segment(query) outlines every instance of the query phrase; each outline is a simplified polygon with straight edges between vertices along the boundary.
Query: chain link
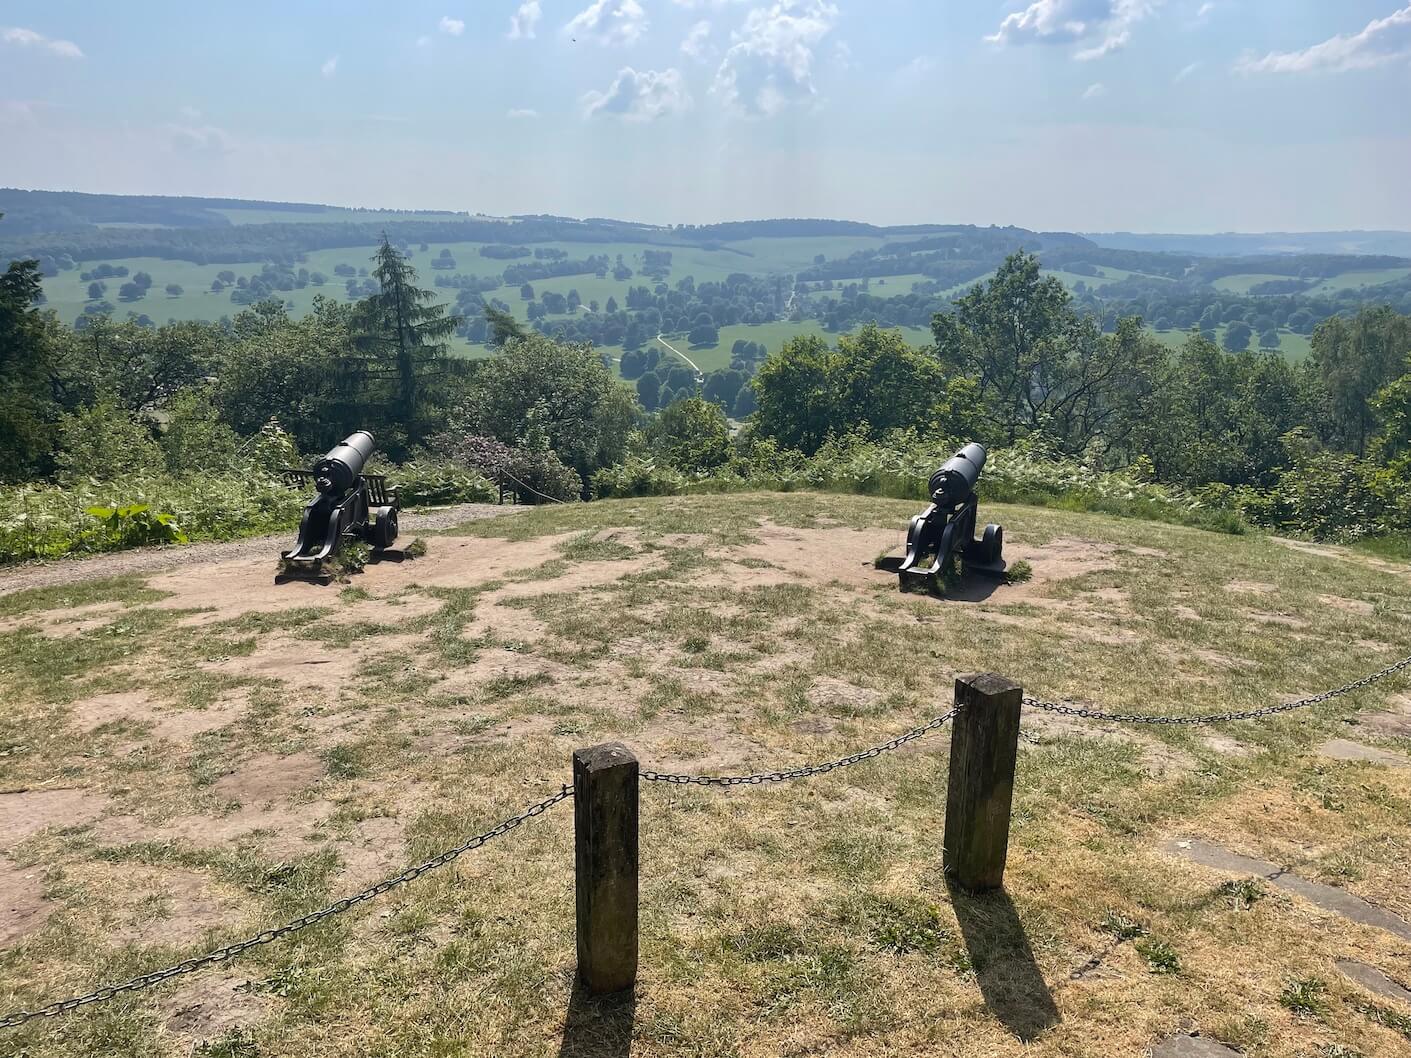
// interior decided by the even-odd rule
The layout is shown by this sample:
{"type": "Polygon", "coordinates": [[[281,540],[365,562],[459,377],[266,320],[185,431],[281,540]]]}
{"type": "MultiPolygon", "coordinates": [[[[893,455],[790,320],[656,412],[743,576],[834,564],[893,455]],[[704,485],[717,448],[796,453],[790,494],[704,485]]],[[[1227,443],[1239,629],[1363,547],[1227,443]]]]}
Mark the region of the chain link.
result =
{"type": "Polygon", "coordinates": [[[1346,685],[1303,699],[1241,712],[1230,712],[1192,716],[1163,716],[1111,713],[1023,696],[1023,703],[1028,706],[1053,713],[1109,722],[1145,724],[1202,725],[1259,718],[1317,705],[1371,685],[1389,676],[1411,667],[1411,656],[1346,685]]]}
{"type": "Polygon", "coordinates": [[[411,881],[432,870],[443,866],[463,855],[516,828],[531,818],[542,814],[574,793],[573,786],[563,786],[561,791],[483,833],[474,836],[461,844],[358,893],[281,926],[265,930],[247,939],[230,944],[211,952],[131,979],[123,983],[105,986],[84,995],[57,1002],[33,1011],[17,1011],[0,1019],[0,1029],[11,1028],[35,1019],[53,1017],[89,1004],[106,1001],[124,992],[139,990],[211,965],[228,961],[252,948],[263,945],[321,922],[411,881]]]}
{"type": "Polygon", "coordinates": [[[662,773],[646,770],[639,773],[642,780],[675,784],[719,785],[723,786],[752,785],[790,780],[829,772],[835,769],[848,767],[897,748],[937,730],[952,718],[957,710],[953,709],[926,723],[884,743],[840,759],[821,764],[807,765],[789,770],[733,776],[710,776],[662,773]]]}

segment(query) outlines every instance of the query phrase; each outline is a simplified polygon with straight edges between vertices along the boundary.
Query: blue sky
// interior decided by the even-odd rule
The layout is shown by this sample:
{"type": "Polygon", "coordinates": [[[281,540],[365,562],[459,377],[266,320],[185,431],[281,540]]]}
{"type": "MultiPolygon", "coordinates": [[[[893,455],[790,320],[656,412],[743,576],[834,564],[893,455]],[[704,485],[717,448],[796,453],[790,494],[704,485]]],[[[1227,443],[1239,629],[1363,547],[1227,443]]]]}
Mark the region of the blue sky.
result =
{"type": "Polygon", "coordinates": [[[776,216],[827,216],[880,222],[1013,223],[1037,229],[1179,231],[1411,228],[1411,4],[1403,0],[494,0],[193,3],[94,4],[85,0],[8,0],[0,5],[0,185],[130,193],[193,194],[508,213],[540,212],[683,223],[776,216]]]}

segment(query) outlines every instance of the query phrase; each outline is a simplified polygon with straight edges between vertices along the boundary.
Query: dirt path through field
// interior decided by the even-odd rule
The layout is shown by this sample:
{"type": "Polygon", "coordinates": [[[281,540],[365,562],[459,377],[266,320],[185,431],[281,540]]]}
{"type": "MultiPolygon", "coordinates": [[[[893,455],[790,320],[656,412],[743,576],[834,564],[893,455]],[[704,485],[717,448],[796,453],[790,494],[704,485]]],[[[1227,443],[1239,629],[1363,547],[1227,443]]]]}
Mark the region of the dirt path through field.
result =
{"type": "MultiPolygon", "coordinates": [[[[295,531],[229,541],[205,542],[181,546],[144,548],[52,562],[32,563],[0,569],[0,595],[28,589],[58,586],[90,580],[136,573],[152,573],[181,566],[200,565],[256,557],[277,558],[279,550],[287,550],[293,543],[295,531]]],[[[402,512],[399,525],[403,535],[417,532],[450,528],[475,520],[513,514],[529,508],[471,503],[441,508],[402,512]]]]}

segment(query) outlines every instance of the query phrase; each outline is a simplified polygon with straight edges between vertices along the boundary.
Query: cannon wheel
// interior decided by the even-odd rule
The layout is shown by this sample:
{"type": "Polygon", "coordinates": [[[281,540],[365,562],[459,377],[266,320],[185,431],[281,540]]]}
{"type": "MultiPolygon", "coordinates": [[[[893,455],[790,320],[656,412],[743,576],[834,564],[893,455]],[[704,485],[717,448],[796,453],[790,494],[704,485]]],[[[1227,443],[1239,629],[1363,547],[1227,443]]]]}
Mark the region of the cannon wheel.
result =
{"type": "Polygon", "coordinates": [[[371,545],[378,550],[384,550],[392,545],[398,534],[398,520],[396,510],[391,508],[382,508],[379,512],[375,523],[370,527],[369,536],[371,545]]]}
{"type": "Polygon", "coordinates": [[[986,526],[982,538],[980,551],[985,562],[992,563],[1000,561],[1002,557],[1003,539],[1003,530],[1001,525],[991,523],[986,526]]]}

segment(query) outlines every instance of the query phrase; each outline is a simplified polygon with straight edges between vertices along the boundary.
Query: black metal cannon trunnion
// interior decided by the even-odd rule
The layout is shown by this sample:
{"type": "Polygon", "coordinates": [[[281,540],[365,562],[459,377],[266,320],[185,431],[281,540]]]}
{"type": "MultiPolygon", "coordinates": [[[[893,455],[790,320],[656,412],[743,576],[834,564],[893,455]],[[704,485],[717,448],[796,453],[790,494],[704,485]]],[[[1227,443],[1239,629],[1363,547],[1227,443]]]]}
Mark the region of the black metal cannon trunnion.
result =
{"type": "Polygon", "coordinates": [[[389,488],[384,475],[363,473],[363,468],[375,450],[375,440],[369,431],[357,431],[331,450],[309,470],[287,469],[282,472],[285,481],[292,486],[313,485],[318,495],[305,507],[295,547],[282,555],[287,569],[319,572],[324,560],[337,552],[346,538],[362,539],[379,551],[390,547],[397,538],[399,502],[395,488],[389,488]]]}
{"type": "Polygon", "coordinates": [[[977,442],[966,445],[930,478],[928,485],[932,501],[931,506],[910,520],[905,556],[897,569],[902,589],[916,583],[930,587],[954,555],[960,557],[968,570],[1003,572],[1003,529],[997,524],[988,524],[979,539],[975,539],[978,499],[975,489],[987,458],[987,450],[977,442]]]}

